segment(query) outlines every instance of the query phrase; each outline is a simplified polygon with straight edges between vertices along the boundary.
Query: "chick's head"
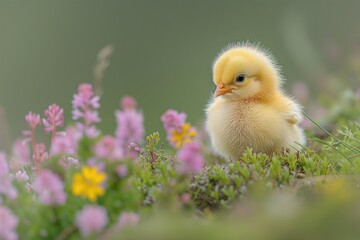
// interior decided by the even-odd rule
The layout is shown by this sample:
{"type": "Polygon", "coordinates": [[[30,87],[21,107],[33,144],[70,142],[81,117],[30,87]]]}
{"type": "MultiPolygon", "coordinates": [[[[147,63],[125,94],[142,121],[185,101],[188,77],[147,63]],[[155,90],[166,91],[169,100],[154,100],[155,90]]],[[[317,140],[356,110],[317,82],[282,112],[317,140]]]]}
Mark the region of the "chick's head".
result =
{"type": "Polygon", "coordinates": [[[278,67],[274,59],[268,53],[257,46],[247,43],[245,44],[236,44],[228,47],[218,55],[214,62],[213,69],[213,80],[217,87],[214,96],[216,97],[223,96],[224,98],[235,99],[258,98],[264,98],[271,97],[271,95],[281,88],[282,78],[278,67]]]}

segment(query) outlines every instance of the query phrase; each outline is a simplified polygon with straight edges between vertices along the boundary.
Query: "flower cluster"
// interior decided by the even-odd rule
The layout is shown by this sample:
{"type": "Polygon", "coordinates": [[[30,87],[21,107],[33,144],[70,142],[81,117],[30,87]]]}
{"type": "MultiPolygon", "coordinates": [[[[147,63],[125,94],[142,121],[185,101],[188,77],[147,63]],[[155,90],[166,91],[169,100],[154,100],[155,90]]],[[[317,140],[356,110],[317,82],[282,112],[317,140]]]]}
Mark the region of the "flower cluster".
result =
{"type": "Polygon", "coordinates": [[[96,137],[100,134],[99,131],[93,124],[100,122],[100,118],[98,114],[97,110],[100,106],[99,102],[100,98],[99,96],[95,96],[93,90],[92,85],[86,83],[82,83],[78,89],[78,93],[74,95],[72,103],[73,107],[72,113],[74,121],[75,120],[83,119],[83,123],[78,122],[77,127],[81,132],[87,136],[92,138],[96,137]]]}
{"type": "Polygon", "coordinates": [[[10,175],[10,169],[8,163],[4,154],[2,153],[0,153],[0,204],[1,202],[1,195],[3,195],[11,199],[15,199],[16,198],[18,194],[15,188],[12,183],[12,179],[10,175]]]}
{"type": "Polygon", "coordinates": [[[185,123],[185,121],[187,117],[186,113],[183,112],[179,113],[176,111],[172,109],[170,109],[164,113],[161,117],[161,121],[163,122],[164,127],[167,132],[171,132],[174,129],[180,130],[181,128],[185,123]]]}
{"type": "Polygon", "coordinates": [[[19,239],[18,238],[16,231],[17,226],[19,221],[17,217],[15,216],[11,210],[7,208],[0,205],[0,239],[11,240],[19,239]]]}
{"type": "MultiPolygon", "coordinates": [[[[68,228],[60,230],[64,234],[77,234],[70,231],[74,228],[78,229],[77,233],[84,237],[99,237],[109,229],[121,229],[135,225],[140,221],[140,215],[127,209],[138,209],[140,205],[138,199],[142,199],[144,193],[142,189],[135,186],[134,172],[141,168],[143,159],[153,165],[170,164],[168,170],[163,169],[164,173],[174,170],[172,174],[173,179],[182,178],[190,173],[198,174],[204,166],[204,160],[200,152],[200,145],[194,141],[196,130],[190,124],[185,122],[187,115],[171,109],[161,117],[168,135],[169,142],[179,150],[176,157],[165,157],[163,150],[155,149],[160,139],[158,133],[154,134],[147,138],[147,146],[143,146],[145,133],[143,113],[138,109],[136,100],[129,96],[123,97],[120,102],[120,110],[115,111],[117,127],[114,135],[103,135],[96,129],[95,124],[101,122],[97,111],[100,107],[99,97],[95,96],[91,84],[81,84],[72,101],[74,120],[82,120],[61,130],[64,124],[64,111],[58,104],[51,104],[44,112],[43,118],[38,114],[30,112],[24,117],[29,130],[22,131],[24,138],[16,141],[13,147],[13,154],[9,162],[4,154],[0,153],[0,239],[14,239],[18,237],[16,231],[19,224],[21,229],[27,228],[29,223],[23,220],[22,212],[5,205],[13,199],[20,201],[30,201],[35,211],[50,210],[49,214],[45,214],[46,222],[61,222],[56,228],[60,228],[64,222],[72,224],[68,228]],[[35,136],[40,125],[44,128],[44,133],[52,135],[49,144],[37,141],[42,137],[35,136]],[[108,204],[114,207],[116,215],[108,209],[108,204]]],[[[56,238],[50,233],[40,229],[36,236],[56,238]]],[[[160,186],[166,182],[154,185],[160,186]]]]}
{"type": "MultiPolygon", "coordinates": [[[[37,126],[41,124],[41,120],[40,115],[32,113],[33,112],[29,112],[27,116],[26,114],[25,120],[27,123],[31,131],[35,130],[37,126]]],[[[23,132],[25,136],[30,134],[29,133],[29,132],[23,132]]]]}
{"type": "Polygon", "coordinates": [[[167,138],[171,146],[175,147],[175,148],[179,149],[184,146],[184,144],[191,142],[195,138],[197,134],[195,128],[191,127],[190,123],[185,123],[185,122],[187,115],[184,113],[179,113],[176,111],[171,109],[167,111],[161,116],[161,120],[167,133],[167,138]]]}
{"type": "MultiPolygon", "coordinates": [[[[13,147],[13,154],[11,164],[6,158],[5,154],[0,153],[0,239],[17,239],[16,228],[19,223],[18,219],[11,210],[1,205],[9,199],[16,199],[19,193],[13,182],[15,178],[19,184],[23,184],[26,194],[30,194],[32,199],[42,206],[50,206],[54,208],[68,204],[68,198],[77,198],[85,203],[89,201],[94,204],[84,204],[82,209],[76,212],[74,223],[79,229],[82,236],[86,237],[99,233],[104,230],[109,221],[105,208],[94,203],[101,197],[105,195],[108,177],[105,171],[106,163],[117,162],[112,174],[119,180],[127,178],[129,169],[122,159],[130,157],[135,157],[134,153],[139,154],[128,147],[132,144],[142,144],[144,137],[143,115],[137,108],[136,100],[127,96],[121,100],[121,109],[115,113],[118,124],[115,136],[107,135],[99,137],[100,133],[93,124],[100,122],[97,110],[100,106],[99,97],[95,96],[91,84],[81,84],[72,101],[73,109],[73,120],[82,120],[74,126],[69,126],[63,132],[58,129],[64,125],[64,111],[58,104],[51,104],[44,112],[44,119],[38,114],[30,112],[26,115],[25,120],[29,129],[22,132],[24,137],[16,141],[13,147]],[[43,124],[45,133],[51,133],[51,140],[48,146],[42,142],[38,142],[36,136],[36,129],[43,124]],[[81,139],[93,139],[84,146],[81,139]],[[90,156],[88,158],[83,155],[84,151],[90,156]],[[10,169],[15,170],[12,175],[10,169]],[[101,160],[114,160],[105,162],[101,160]],[[70,173],[70,178],[65,175],[70,173]],[[67,169],[69,173],[64,173],[67,169]]],[[[118,228],[137,223],[140,217],[134,213],[125,213],[119,216],[118,228]]]]}
{"type": "Polygon", "coordinates": [[[44,143],[37,143],[36,138],[35,131],[37,127],[43,123],[44,127],[44,131],[47,133],[52,133],[50,148],[51,148],[55,141],[57,136],[63,136],[66,134],[63,132],[57,132],[57,127],[61,127],[64,123],[63,109],[56,104],[51,104],[44,112],[46,118],[41,119],[40,115],[30,112],[26,115],[25,120],[28,125],[29,130],[23,130],[23,135],[25,139],[17,141],[14,147],[14,151],[17,156],[23,164],[27,164],[30,162],[29,157],[29,152],[28,148],[27,143],[30,142],[32,147],[32,160],[38,167],[40,163],[47,159],[48,159],[49,155],[47,151],[44,143]]]}
{"type": "Polygon", "coordinates": [[[185,144],[183,148],[177,152],[177,158],[179,163],[178,170],[179,172],[184,174],[189,173],[199,173],[203,168],[205,161],[201,153],[200,144],[196,142],[192,142],[185,144]]]}
{"type": "Polygon", "coordinates": [[[33,186],[34,190],[38,195],[41,202],[46,205],[59,204],[61,205],[65,203],[67,196],[65,192],[64,191],[64,185],[60,178],[55,174],[49,170],[41,170],[39,174],[37,176],[34,182],[33,186]]]}
{"type": "Polygon", "coordinates": [[[140,144],[143,142],[145,132],[143,122],[143,113],[136,109],[137,105],[136,100],[129,96],[124,96],[120,103],[122,109],[115,112],[117,123],[117,128],[115,134],[117,140],[124,155],[124,156],[133,158],[137,155],[129,148],[131,143],[140,144]]]}
{"type": "Polygon", "coordinates": [[[105,208],[100,206],[94,205],[86,205],[83,209],[78,212],[76,216],[76,224],[79,228],[81,233],[84,237],[86,237],[92,234],[101,232],[104,228],[108,222],[108,217],[105,208]]]}
{"type": "Polygon", "coordinates": [[[53,141],[51,145],[50,153],[53,155],[60,155],[67,154],[76,155],[77,150],[78,146],[78,142],[81,138],[82,134],[77,128],[73,127],[67,127],[64,133],[64,134],[56,136],[53,141]]]}
{"type": "Polygon", "coordinates": [[[22,139],[17,139],[14,144],[13,147],[13,156],[20,161],[23,165],[27,165],[30,164],[31,161],[30,156],[30,149],[28,143],[22,139]]]}
{"type": "Polygon", "coordinates": [[[101,139],[95,146],[94,152],[96,157],[103,159],[119,160],[124,157],[123,149],[121,148],[119,143],[117,142],[115,138],[109,135],[107,135],[101,138],[101,139]]]}
{"type": "Polygon", "coordinates": [[[45,114],[46,118],[42,118],[44,119],[42,121],[45,128],[45,132],[47,133],[51,132],[52,134],[52,138],[54,138],[56,134],[56,128],[59,127],[63,126],[64,122],[63,109],[59,106],[56,104],[52,104],[45,110],[45,114]]]}
{"type": "MultiPolygon", "coordinates": [[[[168,206],[175,209],[214,209],[226,206],[246,193],[248,184],[260,179],[270,178],[271,186],[279,186],[287,183],[305,173],[309,175],[316,173],[331,174],[338,168],[349,169],[344,162],[334,167],[335,161],[325,161],[321,156],[302,153],[293,154],[289,157],[282,155],[275,157],[253,153],[250,149],[245,153],[241,163],[235,161],[220,165],[221,159],[214,157],[205,162],[204,153],[208,153],[205,138],[200,140],[198,132],[186,120],[187,114],[171,109],[165,112],[161,117],[170,145],[175,148],[168,152],[164,149],[158,131],[144,138],[144,118],[134,98],[127,96],[122,98],[120,104],[121,109],[115,112],[117,127],[114,134],[103,135],[94,126],[101,120],[98,115],[99,99],[94,93],[91,84],[81,84],[73,99],[73,117],[80,122],[63,127],[64,123],[63,109],[54,103],[45,110],[43,117],[31,112],[25,118],[29,130],[23,131],[24,139],[19,139],[15,142],[11,156],[0,153],[0,239],[15,239],[19,238],[76,239],[82,238],[99,239],[117,238],[113,234],[119,231],[126,235],[124,229],[138,224],[142,218],[138,214],[150,214],[153,205],[161,207],[161,203],[169,199],[168,206]],[[45,134],[51,134],[51,142],[39,142],[40,136],[34,136],[43,125],[45,134]],[[24,212],[18,206],[32,206],[24,212]],[[41,218],[32,217],[41,213],[41,218]],[[313,164],[309,165],[308,158],[313,164]]],[[[306,95],[302,86],[296,86],[299,94],[306,95]]],[[[354,145],[358,143],[359,130],[354,134],[354,145]]],[[[360,155],[354,153],[350,159],[354,159],[360,155]]],[[[338,154],[337,159],[342,159],[338,154]]]]}
{"type": "Polygon", "coordinates": [[[178,167],[178,172],[182,174],[191,173],[198,173],[202,170],[204,163],[204,159],[201,153],[200,144],[194,141],[197,134],[196,130],[190,124],[185,122],[187,115],[182,112],[180,113],[172,109],[170,109],[161,116],[161,120],[167,133],[167,138],[171,146],[179,149],[177,153],[178,167]]]}

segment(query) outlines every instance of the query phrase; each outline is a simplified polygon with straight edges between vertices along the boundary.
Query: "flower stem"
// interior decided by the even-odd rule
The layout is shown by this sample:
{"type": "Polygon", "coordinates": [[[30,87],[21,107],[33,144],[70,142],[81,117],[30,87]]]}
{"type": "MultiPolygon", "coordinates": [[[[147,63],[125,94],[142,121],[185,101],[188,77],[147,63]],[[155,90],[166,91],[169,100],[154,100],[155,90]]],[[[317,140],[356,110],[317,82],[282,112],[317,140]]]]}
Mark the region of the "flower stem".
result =
{"type": "Polygon", "coordinates": [[[37,162],[35,158],[36,150],[35,144],[36,144],[35,134],[35,130],[33,129],[32,128],[31,137],[32,150],[33,156],[33,161],[36,166],[37,164],[37,162]]]}
{"type": "Polygon", "coordinates": [[[355,153],[359,153],[359,150],[357,148],[347,144],[343,141],[339,139],[331,133],[324,128],[324,127],[317,123],[312,119],[304,112],[302,110],[303,115],[307,118],[314,124],[322,130],[327,134],[334,139],[340,144],[347,148],[355,153]]]}
{"type": "Polygon", "coordinates": [[[54,141],[54,139],[56,135],[56,127],[54,124],[52,131],[52,134],[50,146],[49,150],[50,148],[49,152],[50,152],[52,145],[54,141]]]}

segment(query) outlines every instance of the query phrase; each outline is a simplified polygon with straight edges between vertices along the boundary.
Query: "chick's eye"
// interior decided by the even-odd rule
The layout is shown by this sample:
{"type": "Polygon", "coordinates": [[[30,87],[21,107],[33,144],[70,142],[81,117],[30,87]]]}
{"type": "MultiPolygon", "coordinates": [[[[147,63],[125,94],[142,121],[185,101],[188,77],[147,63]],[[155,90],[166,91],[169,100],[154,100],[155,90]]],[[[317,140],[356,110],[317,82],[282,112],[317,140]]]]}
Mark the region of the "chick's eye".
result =
{"type": "Polygon", "coordinates": [[[236,82],[242,82],[246,79],[246,75],[245,74],[241,74],[236,77],[236,82]]]}

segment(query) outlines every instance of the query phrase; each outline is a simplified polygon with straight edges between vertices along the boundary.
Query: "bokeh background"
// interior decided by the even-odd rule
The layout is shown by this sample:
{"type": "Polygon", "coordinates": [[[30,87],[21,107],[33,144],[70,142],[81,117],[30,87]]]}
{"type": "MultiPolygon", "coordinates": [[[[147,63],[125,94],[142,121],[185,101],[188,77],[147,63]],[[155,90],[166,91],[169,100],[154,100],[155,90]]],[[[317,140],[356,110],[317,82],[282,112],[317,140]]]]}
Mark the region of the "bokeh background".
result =
{"type": "Polygon", "coordinates": [[[289,1],[219,1],[215,0],[193,1],[187,0],[177,1],[161,0],[147,1],[121,0],[105,1],[55,0],[10,1],[0,0],[0,104],[4,110],[9,129],[3,129],[2,144],[6,145],[4,138],[14,139],[25,126],[24,117],[29,110],[40,113],[51,103],[59,103],[65,110],[67,121],[71,120],[71,100],[80,82],[93,82],[94,78],[93,69],[96,63],[96,57],[99,50],[110,43],[115,49],[108,69],[104,76],[100,127],[107,133],[112,133],[115,128],[114,110],[119,108],[119,99],[125,94],[134,96],[144,112],[147,133],[161,129],[160,115],[170,107],[187,113],[189,121],[195,124],[201,122],[204,116],[204,108],[214,89],[211,79],[211,64],[218,51],[229,43],[244,40],[259,42],[271,50],[283,67],[283,72],[287,79],[285,88],[290,94],[296,83],[304,83],[309,87],[311,95],[316,96],[321,93],[331,97],[340,85],[356,87],[359,62],[358,53],[360,49],[360,1],[303,0],[296,3],[289,1]],[[340,71],[344,77],[338,77],[340,71]]]}

